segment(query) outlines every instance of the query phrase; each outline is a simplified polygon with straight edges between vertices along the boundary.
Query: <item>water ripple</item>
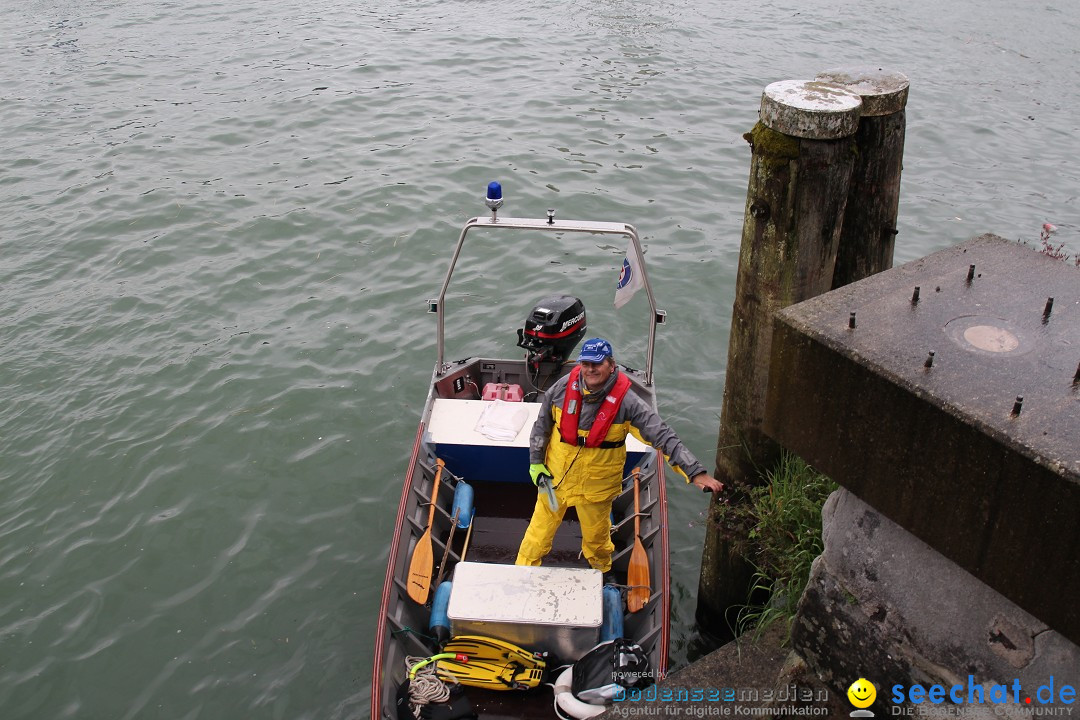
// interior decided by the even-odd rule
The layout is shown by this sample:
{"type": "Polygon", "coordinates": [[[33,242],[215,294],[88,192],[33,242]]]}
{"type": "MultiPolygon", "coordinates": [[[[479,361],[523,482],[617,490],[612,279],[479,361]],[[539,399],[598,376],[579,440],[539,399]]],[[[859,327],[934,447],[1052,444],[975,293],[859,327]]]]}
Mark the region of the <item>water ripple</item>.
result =
{"type": "MultiPolygon", "coordinates": [[[[382,4],[306,3],[166,4],[131,2],[9,4],[0,11],[6,72],[0,80],[0,204],[6,216],[0,239],[0,439],[0,642],[14,648],[0,670],[0,704],[11,717],[367,717],[372,627],[392,519],[434,355],[434,324],[424,302],[436,293],[462,221],[485,211],[480,196],[489,179],[505,183],[508,214],[633,221],[645,239],[654,291],[670,318],[656,350],[661,410],[700,457],[712,456],[750,158],[747,142],[765,84],[851,63],[890,65],[912,78],[897,260],[906,261],[987,231],[1034,240],[1043,221],[1054,221],[1072,253],[1080,250],[1070,211],[1080,193],[1078,98],[1072,92],[1080,5],[1041,9],[992,0],[977,14],[939,3],[645,5],[624,0],[551,4],[462,0],[382,4]]],[[[583,296],[594,328],[613,337],[633,361],[643,300],[613,315],[610,288],[623,248],[600,241],[577,244],[549,236],[517,242],[488,233],[469,247],[447,301],[450,357],[493,351],[515,357],[516,331],[534,301],[557,287],[583,296]]],[[[701,528],[683,520],[698,517],[700,497],[672,492],[673,521],[676,667],[689,650],[701,528]]]]}

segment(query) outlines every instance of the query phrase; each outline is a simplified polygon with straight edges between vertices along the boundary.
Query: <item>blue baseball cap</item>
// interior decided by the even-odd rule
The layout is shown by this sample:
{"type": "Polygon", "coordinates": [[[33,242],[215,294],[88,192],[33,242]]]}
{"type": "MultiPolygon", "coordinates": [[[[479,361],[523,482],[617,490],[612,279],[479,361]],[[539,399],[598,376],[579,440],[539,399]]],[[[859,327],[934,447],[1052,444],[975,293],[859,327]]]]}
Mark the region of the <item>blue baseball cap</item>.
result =
{"type": "Polygon", "coordinates": [[[585,341],[578,359],[580,361],[599,363],[613,355],[611,344],[603,338],[593,338],[585,341]]]}

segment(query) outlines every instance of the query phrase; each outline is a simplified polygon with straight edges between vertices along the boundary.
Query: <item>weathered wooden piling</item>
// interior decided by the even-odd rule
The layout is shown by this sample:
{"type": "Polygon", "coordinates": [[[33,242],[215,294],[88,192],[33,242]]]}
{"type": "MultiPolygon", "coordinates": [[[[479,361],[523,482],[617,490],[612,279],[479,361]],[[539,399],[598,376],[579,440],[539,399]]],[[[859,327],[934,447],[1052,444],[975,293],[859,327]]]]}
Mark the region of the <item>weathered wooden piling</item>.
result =
{"type": "Polygon", "coordinates": [[[862,104],[859,95],[835,84],[816,81],[786,81],[770,84],[763,93],[759,123],[745,137],[753,148],[730,338],[725,391],[717,455],[717,476],[727,482],[753,482],[776,453],[775,444],[761,432],[772,329],[772,315],[776,310],[831,290],[854,157],[850,138],[856,133],[862,104]]]}
{"type": "MultiPolygon", "coordinates": [[[[716,476],[735,489],[758,483],[761,473],[773,467],[780,448],[762,431],[773,323],[772,317],[776,310],[831,290],[854,159],[852,139],[858,128],[862,100],[858,94],[837,84],[820,81],[786,81],[770,84],[763,93],[758,124],[744,136],[751,145],[752,154],[729,348],[726,383],[716,461],[716,476]]],[[[745,603],[752,568],[734,553],[722,527],[711,526],[706,538],[698,600],[698,622],[707,630],[723,637],[731,634],[725,615],[728,608],[745,603]]]]}
{"type": "Polygon", "coordinates": [[[906,107],[909,83],[903,74],[876,68],[851,67],[830,69],[820,74],[817,79],[838,84],[858,94],[863,103],[855,139],[856,153],[833,280],[833,289],[891,268],[896,237],[901,175],[906,126],[906,107]]]}

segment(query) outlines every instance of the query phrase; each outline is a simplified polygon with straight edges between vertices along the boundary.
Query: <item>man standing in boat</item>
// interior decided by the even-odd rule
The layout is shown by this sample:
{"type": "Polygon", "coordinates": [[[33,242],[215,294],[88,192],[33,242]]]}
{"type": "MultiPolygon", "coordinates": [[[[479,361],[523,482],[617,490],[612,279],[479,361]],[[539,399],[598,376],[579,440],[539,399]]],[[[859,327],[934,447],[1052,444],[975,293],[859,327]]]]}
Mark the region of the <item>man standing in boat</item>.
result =
{"type": "Polygon", "coordinates": [[[519,549],[516,564],[538,566],[551,549],[554,537],[568,507],[575,507],[580,524],[583,554],[593,569],[610,572],[613,552],[610,517],[612,503],[621,491],[626,454],[625,441],[628,433],[662,451],[676,472],[704,491],[720,492],[724,486],[711,475],[646,401],[629,391],[631,381],[616,367],[611,344],[600,337],[585,341],[576,367],[546,392],[530,437],[530,475],[535,485],[542,476],[551,476],[559,509],[553,511],[543,497],[538,497],[529,525],[519,549]]]}

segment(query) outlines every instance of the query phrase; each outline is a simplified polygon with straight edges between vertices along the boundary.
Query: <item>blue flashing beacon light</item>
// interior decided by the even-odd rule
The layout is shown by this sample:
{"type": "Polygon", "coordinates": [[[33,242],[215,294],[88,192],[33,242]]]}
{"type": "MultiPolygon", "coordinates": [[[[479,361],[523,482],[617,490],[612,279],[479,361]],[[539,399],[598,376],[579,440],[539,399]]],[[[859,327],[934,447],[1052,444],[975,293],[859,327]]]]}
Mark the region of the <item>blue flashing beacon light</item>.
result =
{"type": "Polygon", "coordinates": [[[499,182],[492,181],[488,184],[487,191],[487,195],[485,201],[487,206],[492,212],[492,221],[496,221],[496,215],[497,211],[503,204],[502,188],[499,182]]]}

